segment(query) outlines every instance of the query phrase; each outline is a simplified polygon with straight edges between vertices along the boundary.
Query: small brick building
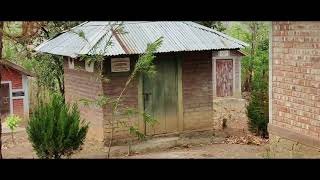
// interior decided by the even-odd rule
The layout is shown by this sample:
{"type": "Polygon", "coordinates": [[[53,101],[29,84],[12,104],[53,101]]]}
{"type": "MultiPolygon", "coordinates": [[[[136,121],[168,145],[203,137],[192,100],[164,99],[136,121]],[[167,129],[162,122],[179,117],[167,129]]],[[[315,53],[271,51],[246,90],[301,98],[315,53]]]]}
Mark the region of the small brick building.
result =
{"type": "Polygon", "coordinates": [[[0,60],[0,64],[2,71],[0,72],[2,76],[0,94],[1,99],[0,100],[1,119],[4,120],[5,117],[11,114],[15,114],[20,116],[22,118],[29,116],[29,108],[28,85],[28,76],[31,76],[31,73],[19,66],[9,61],[3,59],[0,60]]]}
{"type": "Polygon", "coordinates": [[[304,22],[300,21],[296,22],[290,21],[285,22],[272,22],[270,58],[270,109],[269,131],[271,139],[280,142],[285,142],[282,144],[291,145],[286,149],[292,151],[296,142],[306,145],[320,148],[320,22],[304,22]]]}
{"type": "MultiPolygon", "coordinates": [[[[73,32],[66,32],[57,37],[42,44],[35,49],[39,52],[57,54],[65,57],[64,66],[65,97],[68,102],[75,102],[83,98],[95,100],[100,94],[117,98],[123,88],[139,57],[145,51],[147,44],[153,42],[159,37],[163,37],[163,43],[157,51],[155,62],[157,73],[155,79],[140,74],[129,86],[124,94],[120,108],[130,107],[149,114],[159,122],[153,128],[145,125],[141,115],[129,119],[117,114],[115,120],[136,124],[140,131],[148,135],[157,135],[172,134],[191,131],[209,130],[222,127],[222,121],[219,115],[219,107],[235,102],[241,102],[241,65],[240,61],[243,55],[240,51],[246,44],[214,30],[192,22],[123,22],[124,34],[116,34],[113,30],[110,22],[87,22],[73,28],[73,32]],[[103,76],[108,78],[107,82],[98,77],[98,64],[89,64],[79,60],[79,54],[94,54],[93,47],[100,51],[110,34],[112,45],[105,53],[105,59],[102,64],[103,76]],[[85,40],[74,32],[82,32],[87,40],[85,40]]],[[[90,121],[89,135],[102,140],[108,140],[111,131],[110,126],[111,112],[110,107],[80,106],[82,118],[90,121]]],[[[125,139],[128,135],[128,128],[116,124],[114,139],[125,139]]],[[[245,120],[238,118],[239,122],[235,127],[245,129],[247,125],[245,120]]],[[[237,103],[234,108],[240,107],[237,103]]]]}

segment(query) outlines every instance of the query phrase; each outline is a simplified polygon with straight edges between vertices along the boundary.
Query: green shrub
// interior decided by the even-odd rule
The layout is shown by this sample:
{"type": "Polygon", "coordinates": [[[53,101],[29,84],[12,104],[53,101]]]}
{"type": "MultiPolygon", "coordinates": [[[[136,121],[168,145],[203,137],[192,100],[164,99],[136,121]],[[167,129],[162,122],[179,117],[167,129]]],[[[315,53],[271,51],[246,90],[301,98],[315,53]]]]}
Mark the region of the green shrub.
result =
{"type": "Polygon", "coordinates": [[[255,133],[260,136],[264,137],[268,137],[268,134],[267,127],[269,119],[268,106],[268,94],[265,92],[259,91],[255,91],[251,93],[251,98],[247,107],[247,113],[249,120],[249,128],[251,132],[255,133]]]}
{"type": "Polygon", "coordinates": [[[11,115],[7,117],[6,120],[7,125],[11,131],[12,139],[12,141],[14,141],[13,137],[13,133],[14,131],[18,126],[21,121],[20,117],[15,115],[11,115]]]}
{"type": "Polygon", "coordinates": [[[67,104],[64,103],[62,96],[55,94],[50,97],[49,103],[40,102],[33,112],[27,126],[27,131],[29,139],[36,153],[39,158],[52,159],[59,159],[63,157],[70,157],[74,153],[80,149],[84,142],[88,129],[88,125],[81,121],[79,111],[76,104],[71,107],[67,104]]]}

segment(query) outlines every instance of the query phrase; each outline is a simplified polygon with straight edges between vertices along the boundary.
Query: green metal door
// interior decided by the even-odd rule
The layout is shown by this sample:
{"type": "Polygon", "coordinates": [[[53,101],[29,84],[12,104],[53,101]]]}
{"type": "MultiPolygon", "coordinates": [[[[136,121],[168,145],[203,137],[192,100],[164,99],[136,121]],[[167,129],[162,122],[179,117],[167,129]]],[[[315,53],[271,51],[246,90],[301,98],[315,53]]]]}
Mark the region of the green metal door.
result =
{"type": "Polygon", "coordinates": [[[155,63],[157,72],[155,77],[152,78],[145,76],[143,78],[144,110],[156,119],[158,121],[154,127],[146,126],[146,134],[151,135],[169,133],[178,131],[178,94],[177,61],[174,57],[170,56],[162,56],[155,61],[155,63]]]}

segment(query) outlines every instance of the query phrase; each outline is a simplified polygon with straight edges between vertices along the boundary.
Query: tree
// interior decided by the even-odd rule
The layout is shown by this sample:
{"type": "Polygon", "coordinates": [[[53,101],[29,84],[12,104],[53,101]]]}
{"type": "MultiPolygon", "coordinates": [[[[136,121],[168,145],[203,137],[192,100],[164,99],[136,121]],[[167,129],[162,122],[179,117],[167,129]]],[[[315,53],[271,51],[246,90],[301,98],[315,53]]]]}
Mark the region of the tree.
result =
{"type": "MultiPolygon", "coordinates": [[[[70,28],[81,23],[80,21],[73,21],[69,22],[63,21],[52,21],[48,22],[42,21],[6,22],[1,21],[0,24],[0,59],[3,57],[25,67],[33,72],[37,77],[38,84],[42,86],[48,87],[54,91],[56,91],[56,87],[63,95],[64,91],[63,70],[62,62],[61,58],[55,57],[53,62],[47,63],[51,61],[47,61],[48,55],[39,56],[41,55],[35,55],[31,52],[29,48],[35,46],[40,43],[43,39],[47,39],[51,38],[55,36],[62,31],[70,28]]],[[[1,150],[2,144],[1,137],[2,133],[1,122],[0,124],[0,158],[2,158],[1,150]]],[[[3,66],[0,66],[0,82],[1,80],[1,74],[3,66]]],[[[1,121],[1,113],[0,115],[0,123],[1,121]]]]}
{"type": "MultiPolygon", "coordinates": [[[[36,72],[37,78],[38,76],[39,85],[47,87],[53,91],[57,91],[64,95],[64,83],[63,76],[64,78],[63,63],[63,59],[61,56],[55,55],[42,54],[38,54],[33,57],[33,68],[33,72],[36,72]]],[[[40,37],[34,37],[32,42],[40,42],[40,40],[53,38],[62,32],[82,23],[82,21],[49,21],[44,24],[41,28],[41,33],[40,37]]]]}
{"type": "Polygon", "coordinates": [[[52,38],[56,36],[63,31],[67,30],[81,23],[81,21],[24,21],[22,22],[6,22],[4,38],[5,38],[4,57],[20,65],[33,72],[36,76],[37,85],[40,87],[44,87],[49,90],[55,92],[59,92],[64,95],[63,65],[63,61],[62,57],[54,55],[42,54],[34,54],[32,50],[37,45],[44,40],[52,38]]]}
{"type": "MultiPolygon", "coordinates": [[[[3,36],[3,21],[0,21],[0,60],[2,59],[2,55],[3,43],[2,44],[3,40],[2,42],[3,36]]],[[[1,115],[1,111],[0,113],[0,159],[2,159],[2,128],[1,115]]],[[[1,89],[2,73],[2,66],[0,63],[0,91],[1,89]]],[[[0,97],[0,100],[2,100],[2,97],[0,97]]]]}
{"type": "Polygon", "coordinates": [[[216,30],[220,32],[224,32],[226,29],[226,28],[221,21],[195,21],[198,23],[205,26],[216,30]]]}
{"type": "Polygon", "coordinates": [[[53,94],[50,98],[49,102],[45,104],[42,100],[35,109],[26,128],[29,139],[38,157],[46,159],[59,159],[63,157],[70,157],[74,153],[80,149],[84,142],[87,132],[88,128],[88,124],[84,123],[80,118],[80,113],[75,103],[72,107],[64,103],[63,97],[59,94],[53,94]]]}
{"type": "Polygon", "coordinates": [[[261,62],[268,62],[268,44],[269,39],[268,32],[269,34],[268,26],[266,22],[251,21],[249,22],[236,22],[232,23],[230,28],[226,30],[226,33],[233,37],[241,40],[247,42],[250,46],[242,50],[249,56],[245,56],[242,61],[242,87],[243,91],[252,92],[253,78],[254,74],[263,69],[260,68],[265,68],[269,66],[265,64],[261,64],[261,62]]]}
{"type": "Polygon", "coordinates": [[[269,56],[269,30],[268,26],[266,22],[249,22],[233,23],[231,27],[227,30],[227,34],[244,41],[250,44],[250,46],[242,50],[249,56],[244,57],[242,61],[242,90],[250,93],[249,105],[247,107],[247,113],[249,120],[249,127],[252,132],[263,137],[268,137],[267,126],[269,117],[268,94],[268,80],[269,56]]]}

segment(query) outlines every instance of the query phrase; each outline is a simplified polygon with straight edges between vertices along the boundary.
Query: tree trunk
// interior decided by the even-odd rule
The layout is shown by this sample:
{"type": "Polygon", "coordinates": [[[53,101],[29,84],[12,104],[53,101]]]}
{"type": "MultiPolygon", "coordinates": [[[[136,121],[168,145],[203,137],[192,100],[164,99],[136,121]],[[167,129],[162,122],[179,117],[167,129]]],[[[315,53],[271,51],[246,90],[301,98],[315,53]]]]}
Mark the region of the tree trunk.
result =
{"type": "MultiPolygon", "coordinates": [[[[0,114],[0,159],[2,159],[2,126],[1,111],[0,114]]],[[[2,74],[1,76],[2,70],[2,66],[0,63],[0,83],[2,79],[2,74]]],[[[0,38],[1,36],[1,31],[0,33],[0,38]]],[[[0,46],[0,50],[3,50],[1,48],[0,46]]],[[[0,97],[0,101],[1,99],[3,97],[0,97]]],[[[1,24],[0,22],[0,26],[1,28],[1,24]]],[[[0,45],[1,47],[1,43],[0,41],[0,45]]],[[[0,89],[1,91],[1,87],[0,85],[0,89]]]]}
{"type": "Polygon", "coordinates": [[[63,60],[61,65],[61,59],[59,57],[55,56],[53,56],[54,62],[59,69],[60,73],[57,73],[55,77],[57,79],[58,85],[58,89],[62,96],[64,97],[65,90],[64,87],[64,81],[63,76],[64,72],[63,67],[63,60]]]}
{"type": "Polygon", "coordinates": [[[249,24],[249,28],[251,33],[251,45],[250,56],[251,62],[249,63],[248,72],[247,76],[246,77],[244,87],[245,91],[250,92],[252,91],[252,81],[253,77],[254,69],[253,70],[254,57],[256,53],[255,51],[256,47],[257,33],[258,29],[258,25],[254,22],[253,22],[249,24]]]}
{"type": "Polygon", "coordinates": [[[62,77],[56,77],[58,82],[59,90],[62,96],[63,96],[63,100],[65,96],[64,95],[64,84],[63,79],[60,78],[62,77]]]}
{"type": "MultiPolygon", "coordinates": [[[[3,21],[0,21],[0,61],[2,58],[2,54],[3,42],[2,44],[3,40],[2,42],[3,34],[3,21]]],[[[2,130],[1,115],[1,110],[0,112],[0,159],[2,159],[2,130]]],[[[2,66],[0,63],[0,91],[1,89],[2,74],[1,74],[2,72],[2,66]]],[[[1,98],[0,96],[0,100],[2,100],[1,98]]]]}

